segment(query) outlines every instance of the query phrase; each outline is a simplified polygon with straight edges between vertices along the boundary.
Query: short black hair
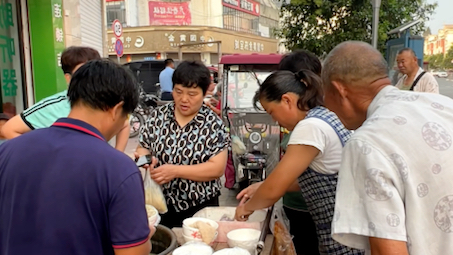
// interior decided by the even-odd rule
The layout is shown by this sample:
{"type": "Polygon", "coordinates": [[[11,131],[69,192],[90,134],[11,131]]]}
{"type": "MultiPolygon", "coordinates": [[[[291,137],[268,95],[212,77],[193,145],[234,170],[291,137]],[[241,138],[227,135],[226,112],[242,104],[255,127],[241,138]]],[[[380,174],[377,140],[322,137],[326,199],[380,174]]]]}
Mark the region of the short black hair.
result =
{"type": "Polygon", "coordinates": [[[71,80],[68,90],[68,97],[72,107],[78,104],[83,104],[95,109],[107,111],[112,108],[120,102],[124,101],[123,110],[124,114],[131,113],[136,107],[139,100],[139,92],[137,83],[130,72],[121,66],[107,59],[101,59],[99,60],[93,60],[86,63],[75,72],[71,80]]]}
{"type": "Polygon", "coordinates": [[[91,60],[98,59],[102,59],[98,51],[94,49],[89,47],[85,47],[71,46],[66,49],[62,52],[61,59],[61,67],[64,73],[72,75],[75,68],[80,64],[85,63],[91,60]]]}
{"type": "Polygon", "coordinates": [[[398,55],[399,55],[405,52],[409,52],[415,57],[417,57],[415,51],[413,49],[409,48],[404,48],[400,50],[399,50],[397,54],[398,55]]]}
{"type": "Polygon", "coordinates": [[[182,61],[175,70],[172,77],[173,85],[180,84],[184,87],[200,87],[205,95],[211,83],[211,78],[209,69],[200,61],[182,61]]]}
{"type": "Polygon", "coordinates": [[[281,70],[286,70],[295,73],[303,69],[312,71],[314,73],[320,76],[321,75],[322,67],[321,61],[319,59],[316,55],[306,50],[302,50],[298,49],[288,54],[284,55],[279,64],[278,69],[281,70]]]}
{"type": "Polygon", "coordinates": [[[167,60],[166,58],[164,62],[165,66],[169,66],[170,64],[174,63],[173,59],[169,58],[167,60]]]}

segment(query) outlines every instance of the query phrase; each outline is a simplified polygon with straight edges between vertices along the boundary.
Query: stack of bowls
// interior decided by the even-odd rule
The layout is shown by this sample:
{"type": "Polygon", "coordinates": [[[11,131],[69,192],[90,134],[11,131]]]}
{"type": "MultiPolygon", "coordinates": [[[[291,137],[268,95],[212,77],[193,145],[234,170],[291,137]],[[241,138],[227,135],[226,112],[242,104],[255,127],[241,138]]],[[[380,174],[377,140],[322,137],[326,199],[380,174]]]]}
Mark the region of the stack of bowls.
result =
{"type": "Polygon", "coordinates": [[[227,236],[228,240],[228,243],[229,247],[233,248],[234,247],[238,247],[247,250],[250,254],[254,255],[256,251],[257,244],[258,244],[261,233],[261,231],[255,229],[243,228],[242,229],[238,229],[228,232],[227,236]]]}
{"type": "Polygon", "coordinates": [[[183,221],[183,237],[186,242],[195,241],[202,241],[201,231],[197,228],[192,227],[192,225],[199,221],[205,222],[214,228],[216,232],[213,240],[214,242],[218,234],[217,230],[219,226],[218,223],[212,220],[204,218],[192,217],[193,218],[188,218],[183,221]]]}

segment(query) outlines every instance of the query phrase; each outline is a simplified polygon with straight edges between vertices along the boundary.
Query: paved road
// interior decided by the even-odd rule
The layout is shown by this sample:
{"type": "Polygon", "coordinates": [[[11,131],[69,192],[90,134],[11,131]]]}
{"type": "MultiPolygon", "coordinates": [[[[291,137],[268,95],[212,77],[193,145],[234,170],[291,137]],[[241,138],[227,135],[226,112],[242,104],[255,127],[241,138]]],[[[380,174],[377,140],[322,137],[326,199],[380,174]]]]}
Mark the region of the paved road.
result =
{"type": "Polygon", "coordinates": [[[436,78],[439,84],[439,87],[440,93],[451,98],[453,98],[453,78],[452,80],[443,78],[436,78]]]}

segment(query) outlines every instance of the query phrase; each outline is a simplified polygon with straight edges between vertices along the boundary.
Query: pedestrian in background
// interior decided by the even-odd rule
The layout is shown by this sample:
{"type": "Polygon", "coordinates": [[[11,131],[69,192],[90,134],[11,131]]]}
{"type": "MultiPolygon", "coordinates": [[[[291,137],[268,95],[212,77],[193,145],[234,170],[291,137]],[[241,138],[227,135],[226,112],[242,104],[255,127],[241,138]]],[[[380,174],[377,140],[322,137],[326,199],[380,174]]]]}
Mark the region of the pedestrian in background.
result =
{"type": "Polygon", "coordinates": [[[166,101],[172,101],[173,99],[172,90],[173,92],[173,85],[172,78],[174,71],[175,66],[174,63],[173,59],[168,58],[164,62],[165,66],[164,70],[160,72],[159,76],[159,80],[161,91],[161,100],[166,101]]]}
{"type": "Polygon", "coordinates": [[[120,131],[129,115],[135,108],[138,102],[138,90],[136,81],[124,68],[108,60],[92,60],[81,67],[73,74],[67,95],[72,109],[67,118],[60,118],[50,127],[33,131],[6,142],[0,148],[0,255],[31,254],[42,255],[55,254],[76,255],[81,254],[117,254],[146,255],[150,253],[150,238],[155,228],[148,225],[142,177],[136,165],[128,156],[112,147],[106,142],[120,131]]]}
{"type": "Polygon", "coordinates": [[[397,59],[397,63],[399,71],[403,74],[396,85],[396,87],[402,90],[408,90],[412,91],[421,92],[439,93],[439,86],[437,81],[431,73],[425,71],[419,66],[417,57],[414,51],[410,48],[404,48],[398,52],[397,59]]]}

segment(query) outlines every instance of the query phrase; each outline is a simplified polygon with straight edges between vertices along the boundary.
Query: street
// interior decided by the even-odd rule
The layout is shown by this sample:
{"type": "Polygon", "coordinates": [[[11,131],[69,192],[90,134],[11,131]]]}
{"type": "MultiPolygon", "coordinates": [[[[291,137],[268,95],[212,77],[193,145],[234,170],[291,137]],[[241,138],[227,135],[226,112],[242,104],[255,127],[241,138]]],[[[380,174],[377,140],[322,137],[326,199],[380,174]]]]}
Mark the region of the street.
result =
{"type": "Polygon", "coordinates": [[[453,98],[453,79],[451,80],[443,78],[436,78],[436,79],[438,82],[439,86],[440,94],[453,98]]]}

